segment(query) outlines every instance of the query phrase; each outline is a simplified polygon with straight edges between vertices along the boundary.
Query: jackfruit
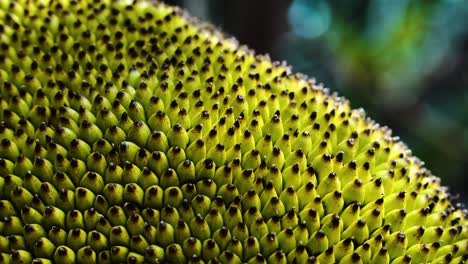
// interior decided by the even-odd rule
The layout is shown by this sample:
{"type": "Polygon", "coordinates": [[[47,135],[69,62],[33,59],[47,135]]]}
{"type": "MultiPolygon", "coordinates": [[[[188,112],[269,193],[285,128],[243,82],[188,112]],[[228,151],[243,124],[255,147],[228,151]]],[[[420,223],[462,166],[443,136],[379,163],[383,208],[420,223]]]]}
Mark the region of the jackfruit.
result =
{"type": "Polygon", "coordinates": [[[258,55],[205,23],[198,21],[179,8],[157,2],[96,0],[2,0],[0,4],[0,263],[427,263],[464,263],[468,258],[468,230],[466,214],[430,172],[390,130],[367,118],[362,110],[351,109],[349,102],[303,75],[293,73],[285,63],[273,62],[267,55],[258,55]]]}

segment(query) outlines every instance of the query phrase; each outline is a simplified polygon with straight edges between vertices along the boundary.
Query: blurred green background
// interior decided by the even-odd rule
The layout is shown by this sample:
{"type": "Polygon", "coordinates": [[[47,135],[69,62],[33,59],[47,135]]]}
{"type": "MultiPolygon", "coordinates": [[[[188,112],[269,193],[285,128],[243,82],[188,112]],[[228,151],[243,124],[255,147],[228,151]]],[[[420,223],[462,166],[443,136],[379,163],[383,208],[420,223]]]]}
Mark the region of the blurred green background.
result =
{"type": "Polygon", "coordinates": [[[209,0],[173,0],[165,2],[182,6],[195,16],[211,22],[228,34],[235,36],[239,41],[260,53],[269,53],[274,60],[285,60],[293,66],[293,70],[307,74],[350,100],[354,108],[362,107],[374,119],[381,124],[389,126],[413,151],[433,173],[443,178],[443,183],[449,186],[452,194],[459,194],[464,202],[468,200],[468,144],[468,3],[464,0],[426,0],[422,1],[398,0],[373,0],[351,1],[325,0],[244,0],[229,1],[209,0]]]}

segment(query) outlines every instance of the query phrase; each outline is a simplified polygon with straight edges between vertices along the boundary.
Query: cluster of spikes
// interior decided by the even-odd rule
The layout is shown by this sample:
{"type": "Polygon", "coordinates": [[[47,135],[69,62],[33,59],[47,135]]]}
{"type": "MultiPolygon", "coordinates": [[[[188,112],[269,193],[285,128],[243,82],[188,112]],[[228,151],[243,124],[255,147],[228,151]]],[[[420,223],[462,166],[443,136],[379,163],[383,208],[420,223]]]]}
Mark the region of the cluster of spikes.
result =
{"type": "Polygon", "coordinates": [[[178,8],[159,3],[101,0],[16,0],[2,0],[0,7],[0,263],[367,263],[464,263],[468,258],[468,227],[465,212],[453,201],[440,183],[390,130],[366,118],[362,110],[351,110],[349,102],[301,75],[292,73],[286,65],[255,54],[206,24],[197,21],[178,8]]]}

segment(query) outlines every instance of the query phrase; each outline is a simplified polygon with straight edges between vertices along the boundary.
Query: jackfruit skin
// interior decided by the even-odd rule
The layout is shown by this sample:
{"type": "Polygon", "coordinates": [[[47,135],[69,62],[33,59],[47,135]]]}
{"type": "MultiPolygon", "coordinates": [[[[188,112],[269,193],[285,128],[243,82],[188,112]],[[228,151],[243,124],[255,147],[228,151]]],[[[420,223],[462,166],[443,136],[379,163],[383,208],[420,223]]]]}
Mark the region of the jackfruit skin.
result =
{"type": "Polygon", "coordinates": [[[293,73],[284,63],[273,62],[266,56],[258,55],[176,7],[141,1],[13,1],[0,1],[0,263],[464,263],[468,257],[468,229],[465,211],[452,201],[446,189],[390,130],[367,118],[362,110],[351,109],[348,101],[302,75],[293,73]]]}

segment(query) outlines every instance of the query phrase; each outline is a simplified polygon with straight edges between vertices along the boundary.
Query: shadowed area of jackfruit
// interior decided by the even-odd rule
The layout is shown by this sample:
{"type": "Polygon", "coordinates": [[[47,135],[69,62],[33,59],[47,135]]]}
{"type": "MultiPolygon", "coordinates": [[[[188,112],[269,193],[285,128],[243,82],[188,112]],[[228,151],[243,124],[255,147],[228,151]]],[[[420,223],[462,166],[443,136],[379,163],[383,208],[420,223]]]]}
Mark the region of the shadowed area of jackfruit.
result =
{"type": "Polygon", "coordinates": [[[231,263],[465,263],[468,251],[468,228],[464,212],[452,203],[440,183],[389,130],[366,118],[363,111],[350,109],[348,102],[302,76],[293,73],[282,63],[271,62],[267,56],[258,56],[205,24],[196,21],[177,8],[157,3],[118,1],[24,1],[1,1],[0,18],[0,207],[0,262],[9,263],[231,263]]]}

